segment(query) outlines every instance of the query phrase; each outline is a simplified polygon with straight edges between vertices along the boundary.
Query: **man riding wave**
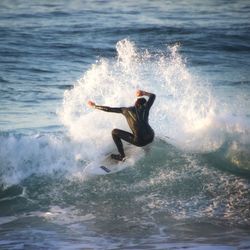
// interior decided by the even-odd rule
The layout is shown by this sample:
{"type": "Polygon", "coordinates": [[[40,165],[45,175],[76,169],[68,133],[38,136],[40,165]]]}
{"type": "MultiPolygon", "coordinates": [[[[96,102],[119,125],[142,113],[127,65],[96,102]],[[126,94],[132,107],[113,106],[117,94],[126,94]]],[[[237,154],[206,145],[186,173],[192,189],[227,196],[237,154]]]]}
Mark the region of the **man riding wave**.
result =
{"type": "Polygon", "coordinates": [[[113,139],[117,147],[119,154],[112,154],[111,157],[116,160],[121,161],[125,160],[125,154],[122,142],[122,140],[137,146],[140,147],[144,146],[152,142],[154,138],[154,132],[148,123],[149,111],[154,102],[156,95],[142,90],[137,90],[136,95],[138,98],[133,106],[129,107],[112,107],[96,105],[93,101],[88,101],[88,105],[89,107],[101,110],[107,112],[121,113],[126,117],[127,121],[132,133],[127,132],[123,130],[117,129],[113,129],[112,134],[113,139]],[[148,100],[141,96],[149,96],[148,100]]]}

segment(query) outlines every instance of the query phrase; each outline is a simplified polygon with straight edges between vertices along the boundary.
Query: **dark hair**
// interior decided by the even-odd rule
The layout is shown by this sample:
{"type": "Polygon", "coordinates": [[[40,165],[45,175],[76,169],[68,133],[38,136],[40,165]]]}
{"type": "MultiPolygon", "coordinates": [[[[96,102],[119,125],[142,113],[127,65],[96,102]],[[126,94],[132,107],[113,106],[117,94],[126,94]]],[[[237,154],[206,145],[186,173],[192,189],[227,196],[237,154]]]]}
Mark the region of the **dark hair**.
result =
{"type": "Polygon", "coordinates": [[[146,103],[146,99],[144,98],[138,98],[135,103],[135,106],[138,107],[144,105],[146,103]]]}

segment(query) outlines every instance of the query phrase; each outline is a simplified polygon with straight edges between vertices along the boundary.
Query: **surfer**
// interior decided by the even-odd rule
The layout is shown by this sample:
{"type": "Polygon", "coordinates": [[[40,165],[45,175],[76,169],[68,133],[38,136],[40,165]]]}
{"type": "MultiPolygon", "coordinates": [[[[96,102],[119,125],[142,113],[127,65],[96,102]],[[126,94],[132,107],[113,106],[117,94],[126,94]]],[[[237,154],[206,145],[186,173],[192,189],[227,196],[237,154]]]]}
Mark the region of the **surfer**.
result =
{"type": "Polygon", "coordinates": [[[89,107],[97,109],[108,112],[121,113],[126,117],[127,121],[132,133],[127,132],[119,129],[113,129],[112,134],[113,139],[117,147],[119,154],[112,154],[111,157],[112,158],[119,161],[125,161],[125,153],[123,147],[122,140],[123,140],[139,147],[145,146],[153,141],[154,137],[154,132],[148,123],[149,111],[151,107],[154,102],[156,95],[142,90],[137,90],[136,95],[138,97],[134,105],[130,107],[118,107],[118,108],[96,105],[93,101],[88,101],[88,105],[89,107]],[[148,100],[141,96],[149,96],[148,100]]]}

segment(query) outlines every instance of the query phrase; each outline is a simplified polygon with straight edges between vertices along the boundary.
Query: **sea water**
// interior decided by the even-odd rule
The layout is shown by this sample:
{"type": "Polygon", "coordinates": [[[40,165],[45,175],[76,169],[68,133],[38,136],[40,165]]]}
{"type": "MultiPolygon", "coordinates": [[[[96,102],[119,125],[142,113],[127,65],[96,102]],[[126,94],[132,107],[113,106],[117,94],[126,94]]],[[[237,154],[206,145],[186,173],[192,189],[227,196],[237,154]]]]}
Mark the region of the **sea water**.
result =
{"type": "Polygon", "coordinates": [[[0,5],[0,232],[0,249],[250,249],[250,95],[250,5],[248,1],[210,1],[145,1],[14,1],[1,0],[0,5]],[[98,104],[117,107],[133,105],[137,88],[157,94],[157,98],[150,112],[150,123],[155,132],[155,140],[149,147],[135,149],[134,164],[121,172],[101,177],[89,178],[84,175],[85,166],[116,150],[110,134],[113,128],[129,129],[123,116],[91,109],[85,105],[89,99],[98,104]]]}

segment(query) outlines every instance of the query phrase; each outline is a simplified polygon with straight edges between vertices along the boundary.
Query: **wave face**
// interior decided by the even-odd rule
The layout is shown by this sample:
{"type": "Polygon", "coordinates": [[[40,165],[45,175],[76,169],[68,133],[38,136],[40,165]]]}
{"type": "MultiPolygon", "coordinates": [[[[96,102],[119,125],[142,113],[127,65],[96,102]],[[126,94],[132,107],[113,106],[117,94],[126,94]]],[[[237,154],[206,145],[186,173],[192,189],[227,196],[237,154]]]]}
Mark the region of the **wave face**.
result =
{"type": "MultiPolygon", "coordinates": [[[[191,242],[199,238],[199,244],[208,243],[226,242],[228,234],[233,234],[241,240],[248,237],[249,219],[249,179],[244,175],[233,174],[233,168],[225,170],[223,166],[229,162],[225,157],[222,161],[222,154],[216,151],[220,158],[213,155],[185,152],[158,138],[137,162],[133,165],[118,173],[106,176],[86,179],[83,173],[84,161],[76,156],[81,156],[84,147],[61,135],[57,137],[46,135],[40,137],[7,135],[4,139],[8,156],[1,167],[1,180],[7,185],[0,190],[1,220],[2,228],[1,235],[12,244],[16,246],[16,234],[20,235],[26,239],[28,245],[31,241],[26,235],[43,237],[47,239],[46,244],[51,248],[60,244],[67,246],[72,238],[78,241],[82,248],[87,240],[92,247],[99,249],[105,243],[108,249],[112,243],[118,248],[127,246],[129,240],[136,239],[136,243],[131,243],[133,247],[164,244],[167,238],[176,242],[180,241],[191,242]],[[8,227],[14,228],[12,233],[8,233],[8,227]]],[[[1,144],[1,153],[3,148],[1,144]]]]}

